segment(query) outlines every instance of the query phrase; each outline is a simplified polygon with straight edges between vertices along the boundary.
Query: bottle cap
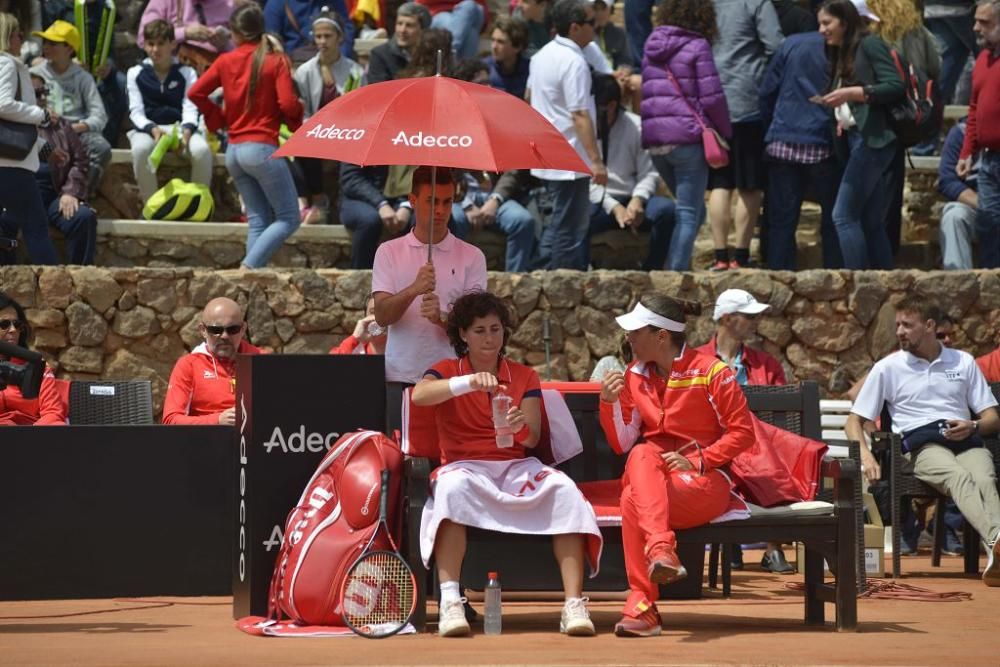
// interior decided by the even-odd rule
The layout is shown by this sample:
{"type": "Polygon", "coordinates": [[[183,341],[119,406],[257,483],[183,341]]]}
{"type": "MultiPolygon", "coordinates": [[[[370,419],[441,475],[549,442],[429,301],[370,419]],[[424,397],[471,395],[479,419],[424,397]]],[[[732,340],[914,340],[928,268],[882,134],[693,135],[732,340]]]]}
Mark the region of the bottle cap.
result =
{"type": "Polygon", "coordinates": [[[488,578],[491,579],[498,579],[498,572],[488,572],[488,578]]]}

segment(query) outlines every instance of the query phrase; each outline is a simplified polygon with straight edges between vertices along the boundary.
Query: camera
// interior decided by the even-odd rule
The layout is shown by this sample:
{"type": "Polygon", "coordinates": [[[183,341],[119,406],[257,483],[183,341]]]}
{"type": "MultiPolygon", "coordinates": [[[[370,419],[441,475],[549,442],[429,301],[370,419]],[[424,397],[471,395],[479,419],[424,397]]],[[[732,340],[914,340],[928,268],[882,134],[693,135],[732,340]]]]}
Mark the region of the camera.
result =
{"type": "Polygon", "coordinates": [[[37,398],[44,373],[45,365],[44,357],[39,353],[11,344],[0,342],[0,355],[8,357],[8,361],[0,361],[0,389],[4,389],[9,385],[17,386],[20,390],[23,397],[28,399],[37,398]],[[12,359],[17,359],[19,363],[15,363],[12,359]]]}

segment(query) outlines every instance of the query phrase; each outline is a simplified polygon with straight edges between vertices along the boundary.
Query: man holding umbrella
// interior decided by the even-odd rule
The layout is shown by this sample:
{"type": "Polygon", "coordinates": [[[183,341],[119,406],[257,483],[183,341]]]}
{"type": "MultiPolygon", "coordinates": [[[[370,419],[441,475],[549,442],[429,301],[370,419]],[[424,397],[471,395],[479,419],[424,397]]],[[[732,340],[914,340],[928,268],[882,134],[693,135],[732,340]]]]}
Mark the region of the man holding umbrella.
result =
{"type": "Polygon", "coordinates": [[[413,229],[404,236],[383,243],[376,252],[372,280],[372,290],[375,301],[375,317],[379,325],[390,328],[385,353],[386,381],[412,384],[418,381],[429,367],[441,359],[455,357],[445,330],[445,322],[452,303],[465,293],[487,289],[486,259],[481,250],[452,236],[447,227],[455,192],[455,182],[449,169],[437,169],[436,182],[433,188],[431,167],[419,167],[413,175],[410,199],[416,220],[413,229]],[[432,246],[432,261],[428,261],[428,243],[432,246]]]}

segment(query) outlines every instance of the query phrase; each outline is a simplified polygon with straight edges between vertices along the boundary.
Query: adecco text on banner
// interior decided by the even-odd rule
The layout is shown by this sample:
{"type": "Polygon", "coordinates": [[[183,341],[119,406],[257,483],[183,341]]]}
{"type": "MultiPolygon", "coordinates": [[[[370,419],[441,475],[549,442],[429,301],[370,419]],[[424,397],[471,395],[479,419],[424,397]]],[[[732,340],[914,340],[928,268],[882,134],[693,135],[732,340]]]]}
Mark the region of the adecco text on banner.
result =
{"type": "Polygon", "coordinates": [[[325,139],[338,139],[352,141],[356,141],[360,140],[365,136],[365,129],[341,128],[337,128],[335,123],[325,127],[321,124],[318,124],[307,132],[306,136],[314,138],[325,139]]]}
{"type": "Polygon", "coordinates": [[[392,141],[393,146],[401,144],[408,147],[438,147],[445,148],[449,147],[453,148],[458,147],[466,148],[471,147],[473,140],[469,135],[424,135],[422,131],[416,133],[408,136],[404,131],[400,131],[392,141]]]}

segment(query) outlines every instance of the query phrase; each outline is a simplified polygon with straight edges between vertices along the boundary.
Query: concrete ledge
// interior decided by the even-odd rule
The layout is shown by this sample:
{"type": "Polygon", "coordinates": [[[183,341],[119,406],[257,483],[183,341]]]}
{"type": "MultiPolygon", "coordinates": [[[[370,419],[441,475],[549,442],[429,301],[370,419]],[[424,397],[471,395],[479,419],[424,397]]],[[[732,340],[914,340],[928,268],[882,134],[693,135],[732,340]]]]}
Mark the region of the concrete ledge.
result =
{"type": "MultiPolygon", "coordinates": [[[[187,222],[108,219],[98,221],[98,236],[125,236],[137,238],[151,238],[161,240],[173,238],[177,239],[208,238],[245,239],[247,232],[247,225],[243,223],[211,222],[187,222]]],[[[341,225],[305,225],[298,229],[293,238],[298,241],[318,241],[350,243],[352,233],[341,225]]]]}

